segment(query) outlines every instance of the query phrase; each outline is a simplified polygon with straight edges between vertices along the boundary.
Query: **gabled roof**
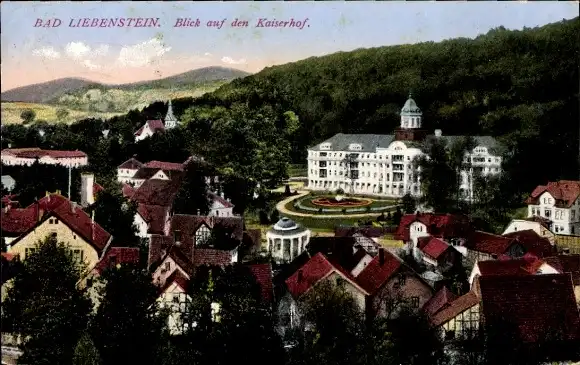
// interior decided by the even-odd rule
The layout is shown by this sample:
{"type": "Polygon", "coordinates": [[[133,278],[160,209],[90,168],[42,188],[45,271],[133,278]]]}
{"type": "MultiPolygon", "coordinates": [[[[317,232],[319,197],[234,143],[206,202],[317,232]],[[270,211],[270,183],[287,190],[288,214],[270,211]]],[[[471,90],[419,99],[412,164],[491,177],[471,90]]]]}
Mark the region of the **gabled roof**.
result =
{"type": "Polygon", "coordinates": [[[452,246],[440,239],[432,236],[428,236],[426,237],[420,237],[418,240],[418,246],[421,251],[426,255],[431,258],[436,260],[449,250],[454,250],[452,246]]]}
{"type": "Polygon", "coordinates": [[[472,290],[466,294],[457,298],[449,303],[447,307],[441,310],[434,315],[431,320],[435,326],[439,326],[449,321],[454,318],[461,313],[479,303],[479,298],[472,290]]]}
{"type": "Polygon", "coordinates": [[[118,169],[128,169],[137,170],[144,166],[143,165],[141,162],[134,158],[130,158],[130,159],[124,162],[120,165],[119,164],[118,169]]]}
{"type": "Polygon", "coordinates": [[[126,264],[137,264],[139,261],[139,248],[135,247],[112,247],[107,250],[104,257],[98,262],[94,269],[99,275],[103,273],[105,269],[113,265],[126,264]]]}
{"type": "Polygon", "coordinates": [[[55,150],[46,150],[38,148],[22,148],[18,149],[4,149],[1,151],[1,155],[8,154],[21,158],[26,158],[33,159],[45,157],[50,157],[55,159],[66,158],[86,158],[87,156],[84,152],[76,150],[75,151],[55,150]]]}
{"type": "Polygon", "coordinates": [[[526,201],[526,204],[538,204],[538,199],[543,193],[547,192],[554,198],[556,207],[563,208],[570,208],[578,198],[580,195],[580,181],[564,180],[554,182],[550,182],[546,185],[540,185],[536,187],[526,201]]]}
{"type": "Polygon", "coordinates": [[[369,294],[373,295],[377,293],[389,279],[393,277],[398,270],[404,265],[400,258],[394,255],[387,250],[383,250],[384,254],[384,262],[381,264],[380,258],[381,254],[374,257],[372,261],[367,264],[367,265],[357,277],[358,282],[369,294]]]}
{"type": "Polygon", "coordinates": [[[9,207],[0,211],[0,222],[3,236],[12,237],[18,236],[26,232],[36,225],[39,219],[39,215],[42,216],[43,212],[38,213],[38,210],[30,207],[24,208],[15,208],[9,207]]]}
{"type": "Polygon", "coordinates": [[[550,256],[556,253],[556,249],[550,242],[548,239],[539,235],[533,230],[529,229],[530,230],[525,230],[504,234],[504,237],[512,238],[517,240],[525,248],[527,253],[533,254],[535,256],[539,258],[550,256]]]}
{"type": "Polygon", "coordinates": [[[291,295],[295,298],[299,298],[307,292],[318,283],[334,272],[341,276],[347,280],[361,291],[361,293],[367,294],[366,290],[357,283],[355,278],[337,264],[332,264],[323,254],[319,253],[314,256],[302,267],[286,280],[286,285],[291,295]]]}
{"type": "Polygon", "coordinates": [[[468,237],[466,242],[465,247],[471,250],[484,253],[495,255],[501,255],[507,252],[510,246],[515,243],[515,239],[507,237],[497,235],[490,233],[479,231],[475,231],[468,237]]]}
{"type": "Polygon", "coordinates": [[[461,237],[465,236],[471,232],[472,228],[468,218],[462,215],[426,213],[421,213],[419,214],[407,214],[402,217],[398,228],[394,235],[396,239],[408,241],[410,232],[409,231],[411,224],[418,221],[424,224],[427,228],[427,233],[433,236],[442,238],[461,237]]]}
{"type": "Polygon", "coordinates": [[[130,198],[134,195],[135,191],[135,188],[129,184],[126,184],[126,183],[122,185],[122,193],[125,198],[130,198]]]}
{"type": "Polygon", "coordinates": [[[184,164],[182,163],[167,162],[155,160],[153,160],[148,162],[143,166],[149,168],[165,170],[170,171],[184,171],[184,164]]]}
{"type": "Polygon", "coordinates": [[[203,225],[205,225],[212,230],[215,227],[220,226],[231,231],[233,235],[233,238],[241,243],[243,238],[244,222],[242,217],[226,217],[202,216],[178,214],[174,214],[171,219],[169,232],[180,231],[182,235],[182,239],[193,239],[197,230],[203,225]]]}
{"type": "Polygon", "coordinates": [[[506,320],[515,326],[521,340],[525,342],[534,342],[545,339],[546,335],[555,332],[562,336],[566,340],[580,340],[580,318],[573,290],[571,276],[567,274],[547,274],[545,275],[517,276],[487,276],[480,279],[480,286],[483,314],[487,323],[492,323],[497,320],[506,320]]]}
{"type": "Polygon", "coordinates": [[[175,270],[165,281],[163,285],[161,286],[160,291],[160,295],[167,291],[174,283],[178,286],[185,292],[187,293],[189,288],[189,279],[179,270],[175,270]]]}
{"type": "Polygon", "coordinates": [[[159,171],[162,171],[165,175],[169,175],[166,172],[161,169],[157,168],[143,167],[141,167],[135,174],[132,178],[132,179],[139,180],[146,180],[151,178],[156,175],[159,171]]]}
{"type": "MultiPolygon", "coordinates": [[[[43,221],[50,216],[55,216],[72,230],[95,248],[99,252],[104,249],[112,236],[107,232],[86,213],[77,204],[58,194],[49,194],[36,202],[24,209],[26,213],[20,212],[17,217],[22,219],[19,224],[26,226],[27,230],[20,235],[11,245],[17,244],[26,234],[38,224],[38,217],[42,217],[43,221]]],[[[9,229],[14,229],[15,222],[8,223],[6,218],[2,216],[2,227],[7,223],[9,229]]]]}
{"type": "Polygon", "coordinates": [[[456,299],[457,299],[457,295],[454,294],[445,286],[439,290],[434,296],[430,298],[428,302],[424,305],[423,310],[427,315],[432,316],[445,308],[449,307],[450,303],[456,299]]]}
{"type": "Polygon", "coordinates": [[[233,256],[230,251],[221,250],[209,248],[199,248],[195,247],[194,252],[193,265],[196,267],[205,265],[210,266],[219,266],[224,267],[232,264],[233,256]]]}
{"type": "Polygon", "coordinates": [[[272,279],[273,273],[271,264],[251,264],[247,265],[249,269],[254,276],[257,282],[261,289],[262,297],[264,301],[268,303],[272,302],[273,298],[273,283],[272,279]]]}
{"type": "Polygon", "coordinates": [[[149,126],[149,129],[154,132],[160,131],[164,131],[165,127],[162,120],[148,120],[139,130],[135,132],[134,136],[139,136],[142,134],[144,129],[146,125],[149,126]]]}

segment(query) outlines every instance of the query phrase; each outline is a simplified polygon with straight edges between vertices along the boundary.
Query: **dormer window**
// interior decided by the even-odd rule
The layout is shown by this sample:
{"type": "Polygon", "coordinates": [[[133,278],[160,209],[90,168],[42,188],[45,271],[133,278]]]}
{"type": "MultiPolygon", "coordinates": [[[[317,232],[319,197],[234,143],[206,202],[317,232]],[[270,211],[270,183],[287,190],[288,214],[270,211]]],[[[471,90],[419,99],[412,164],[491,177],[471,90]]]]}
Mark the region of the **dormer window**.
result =
{"type": "Polygon", "coordinates": [[[351,143],[349,146],[349,150],[360,151],[362,148],[363,147],[359,144],[355,143],[351,143]]]}
{"type": "Polygon", "coordinates": [[[196,232],[196,244],[198,245],[206,243],[209,238],[211,234],[210,230],[206,225],[202,225],[196,232]]]}
{"type": "Polygon", "coordinates": [[[331,143],[325,142],[327,143],[322,143],[320,146],[320,150],[330,150],[331,148],[331,143]]]}

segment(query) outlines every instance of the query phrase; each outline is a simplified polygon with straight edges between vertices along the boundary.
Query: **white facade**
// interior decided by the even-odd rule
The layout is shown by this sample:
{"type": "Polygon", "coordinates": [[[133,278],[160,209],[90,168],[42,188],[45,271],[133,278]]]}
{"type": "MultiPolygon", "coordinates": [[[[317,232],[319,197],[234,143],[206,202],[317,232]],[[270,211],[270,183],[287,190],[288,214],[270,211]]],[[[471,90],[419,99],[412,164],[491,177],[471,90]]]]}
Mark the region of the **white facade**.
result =
{"type": "Polygon", "coordinates": [[[86,208],[91,205],[95,202],[94,189],[94,174],[86,174],[84,172],[81,176],[81,206],[86,208]]]}
{"type": "Polygon", "coordinates": [[[266,238],[268,243],[268,247],[273,259],[278,262],[290,262],[293,260],[305,250],[311,236],[311,231],[302,227],[286,217],[284,217],[273,226],[266,234],[266,238]]]}
{"type": "Polygon", "coordinates": [[[135,142],[138,142],[145,139],[150,137],[154,135],[155,132],[149,127],[149,123],[145,123],[142,128],[142,129],[139,134],[136,134],[135,137],[135,142]]]}
{"type": "Polygon", "coordinates": [[[569,208],[559,207],[556,206],[556,201],[550,193],[546,191],[538,199],[537,204],[532,204],[528,205],[528,217],[538,216],[549,219],[552,222],[551,229],[553,233],[563,235],[580,235],[580,198],[577,198],[569,208]]]}
{"type": "Polygon", "coordinates": [[[522,219],[513,219],[508,225],[502,234],[504,235],[515,232],[528,230],[532,230],[536,233],[541,237],[548,239],[553,245],[555,241],[555,235],[548,229],[544,227],[541,223],[534,221],[522,219]]]}
{"type": "Polygon", "coordinates": [[[0,156],[2,164],[10,166],[31,166],[37,159],[40,164],[58,165],[73,168],[88,165],[88,159],[87,155],[79,151],[60,151],[42,150],[39,148],[26,148],[24,149],[5,149],[1,151],[1,156],[0,156]]]}
{"type": "MultiPolygon", "coordinates": [[[[421,196],[420,168],[415,165],[414,160],[423,154],[420,141],[396,140],[394,135],[338,134],[308,150],[308,188],[312,190],[333,191],[341,189],[348,193],[367,195],[374,195],[399,198],[408,193],[414,196],[421,196]]],[[[472,177],[475,170],[484,174],[501,172],[501,157],[492,154],[484,143],[493,142],[491,137],[476,137],[478,144],[471,153],[466,154],[464,162],[470,162],[472,166],[462,172],[461,193],[466,200],[472,197],[473,185],[472,177]]],[[[422,113],[410,97],[402,110],[400,131],[419,131],[422,126],[422,113]]],[[[435,130],[435,138],[457,138],[457,136],[442,136],[441,130],[435,130]]]]}

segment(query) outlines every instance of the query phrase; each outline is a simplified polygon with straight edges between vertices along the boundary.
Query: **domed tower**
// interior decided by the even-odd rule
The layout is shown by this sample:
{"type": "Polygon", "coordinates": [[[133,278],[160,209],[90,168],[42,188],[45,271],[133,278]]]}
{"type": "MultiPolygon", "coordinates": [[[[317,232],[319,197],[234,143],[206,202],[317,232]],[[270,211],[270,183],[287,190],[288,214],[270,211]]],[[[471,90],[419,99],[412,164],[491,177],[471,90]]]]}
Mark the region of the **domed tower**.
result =
{"type": "Polygon", "coordinates": [[[164,120],[165,124],[165,129],[171,129],[176,127],[179,123],[179,122],[175,116],[174,117],[173,110],[171,100],[169,100],[168,104],[168,108],[166,116],[164,120]]]}
{"type": "Polygon", "coordinates": [[[428,132],[422,128],[422,112],[413,98],[410,91],[408,98],[400,112],[400,127],[395,130],[395,139],[403,141],[419,141],[424,139],[428,132]]]}
{"type": "Polygon", "coordinates": [[[400,114],[401,120],[400,128],[409,129],[411,128],[416,129],[420,129],[422,125],[422,113],[420,109],[417,105],[410,91],[409,96],[402,109],[400,114]]]}

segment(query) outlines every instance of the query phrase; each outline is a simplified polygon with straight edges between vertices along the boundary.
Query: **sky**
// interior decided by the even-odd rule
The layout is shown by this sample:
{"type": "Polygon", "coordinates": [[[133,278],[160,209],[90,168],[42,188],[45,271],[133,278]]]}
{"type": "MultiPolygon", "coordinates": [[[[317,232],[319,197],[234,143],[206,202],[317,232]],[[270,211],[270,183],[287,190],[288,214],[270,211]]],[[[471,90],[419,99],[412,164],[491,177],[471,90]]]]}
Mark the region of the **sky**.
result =
{"type": "Polygon", "coordinates": [[[1,30],[1,90],[67,77],[79,77],[99,82],[116,84],[157,79],[207,66],[231,67],[254,73],[269,66],[291,62],[310,57],[363,48],[441,40],[460,37],[474,37],[500,25],[510,29],[533,27],[577,17],[580,11],[577,2],[426,2],[367,2],[363,1],[349,2],[332,1],[326,2],[90,2],[12,2],[0,2],[1,30]],[[69,27],[84,18],[140,18],[160,18],[156,27],[69,27]],[[302,29],[256,27],[259,18],[304,22],[302,29]],[[173,27],[179,18],[200,19],[200,27],[173,27]],[[34,27],[56,17],[62,22],[59,27],[34,27]],[[246,28],[232,27],[231,22],[236,19],[249,21],[246,28]],[[206,26],[208,21],[220,21],[226,19],[221,29],[206,26]]]}

